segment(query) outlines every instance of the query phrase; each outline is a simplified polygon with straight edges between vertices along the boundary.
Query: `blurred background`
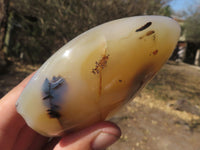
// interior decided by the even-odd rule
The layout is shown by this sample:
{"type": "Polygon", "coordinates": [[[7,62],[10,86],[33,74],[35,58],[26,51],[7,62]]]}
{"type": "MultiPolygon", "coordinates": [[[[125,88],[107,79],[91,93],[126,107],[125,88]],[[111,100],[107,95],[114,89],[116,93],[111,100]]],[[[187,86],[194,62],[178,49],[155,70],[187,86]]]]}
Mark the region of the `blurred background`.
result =
{"type": "Polygon", "coordinates": [[[81,33],[95,26],[111,20],[126,17],[140,15],[162,15],[171,17],[177,21],[180,25],[182,30],[180,39],[175,50],[170,59],[157,75],[133,101],[127,105],[118,113],[111,120],[120,126],[123,134],[118,142],[109,148],[111,150],[200,150],[200,47],[200,0],[42,0],[0,0],[0,97],[1,97],[28,75],[35,70],[50,56],[63,45],[81,33]]]}

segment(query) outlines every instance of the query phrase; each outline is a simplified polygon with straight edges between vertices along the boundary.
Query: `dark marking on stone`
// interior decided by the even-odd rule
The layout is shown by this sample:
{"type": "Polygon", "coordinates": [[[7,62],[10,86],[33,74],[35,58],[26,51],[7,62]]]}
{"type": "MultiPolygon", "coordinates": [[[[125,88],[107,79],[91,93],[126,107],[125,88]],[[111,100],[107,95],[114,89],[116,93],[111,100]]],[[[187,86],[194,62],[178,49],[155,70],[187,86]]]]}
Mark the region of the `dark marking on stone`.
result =
{"type": "Polygon", "coordinates": [[[52,109],[48,109],[47,111],[49,116],[52,118],[60,118],[61,116],[62,115],[58,112],[52,109]]]}
{"type": "Polygon", "coordinates": [[[53,96],[49,94],[50,95],[45,95],[47,96],[43,97],[43,100],[50,99],[54,98],[53,97],[53,96]]]}
{"type": "Polygon", "coordinates": [[[139,39],[143,39],[144,37],[145,36],[141,36],[140,38],[139,36],[139,39]]]}
{"type": "Polygon", "coordinates": [[[153,35],[153,36],[153,40],[156,40],[154,39],[155,37],[156,36],[152,34],[156,33],[154,32],[156,31],[151,30],[149,31],[144,35],[139,37],[139,39],[142,39],[146,36],[148,36],[153,35]]]}
{"type": "Polygon", "coordinates": [[[94,69],[92,69],[92,73],[94,74],[98,74],[106,67],[109,56],[110,55],[104,55],[99,62],[95,62],[96,65],[94,69]]]}
{"type": "Polygon", "coordinates": [[[153,53],[153,55],[157,55],[158,51],[159,50],[154,50],[153,53]]]}
{"type": "Polygon", "coordinates": [[[153,38],[154,42],[156,39],[156,35],[154,33],[153,38]]]}
{"type": "Polygon", "coordinates": [[[63,78],[59,78],[53,77],[52,82],[52,88],[54,89],[59,87],[60,86],[61,86],[64,81],[64,79],[63,78]]]}
{"type": "Polygon", "coordinates": [[[155,33],[155,31],[151,30],[152,31],[148,31],[146,34],[146,36],[149,36],[155,33]]]}
{"type": "Polygon", "coordinates": [[[117,81],[119,81],[121,84],[122,80],[121,79],[117,81]]]}
{"type": "Polygon", "coordinates": [[[144,30],[151,26],[152,22],[147,22],[146,24],[136,30],[136,32],[139,32],[144,30]]]}
{"type": "Polygon", "coordinates": [[[66,92],[67,86],[66,82],[65,82],[64,78],[63,78],[59,76],[57,77],[53,76],[52,80],[48,80],[50,79],[46,78],[43,84],[42,91],[44,92],[42,93],[43,97],[44,104],[47,108],[47,111],[48,115],[52,118],[58,118],[58,120],[61,116],[60,112],[59,114],[60,107],[62,100],[62,94],[66,92]]]}
{"type": "Polygon", "coordinates": [[[109,55],[104,54],[100,61],[99,62],[95,62],[96,65],[94,69],[92,69],[92,73],[95,74],[99,74],[99,97],[101,95],[102,87],[102,70],[106,67],[108,59],[109,59],[109,55]]]}

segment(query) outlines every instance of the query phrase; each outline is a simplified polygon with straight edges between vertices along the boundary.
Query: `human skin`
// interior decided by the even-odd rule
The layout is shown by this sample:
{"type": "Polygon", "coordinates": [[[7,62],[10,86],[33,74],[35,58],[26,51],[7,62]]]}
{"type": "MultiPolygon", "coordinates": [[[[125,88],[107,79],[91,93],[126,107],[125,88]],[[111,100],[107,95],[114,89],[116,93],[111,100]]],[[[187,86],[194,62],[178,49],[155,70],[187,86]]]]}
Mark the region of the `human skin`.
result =
{"type": "Polygon", "coordinates": [[[50,140],[50,139],[39,134],[27,126],[24,120],[16,111],[15,104],[18,98],[28,82],[30,80],[34,73],[33,73],[26,78],[18,85],[14,88],[0,100],[0,113],[1,117],[0,122],[0,148],[6,150],[65,150],[100,150],[106,148],[112,144],[120,137],[121,133],[120,129],[114,124],[110,122],[100,122],[80,131],[73,133],[64,135],[60,137],[56,137],[50,140]]]}

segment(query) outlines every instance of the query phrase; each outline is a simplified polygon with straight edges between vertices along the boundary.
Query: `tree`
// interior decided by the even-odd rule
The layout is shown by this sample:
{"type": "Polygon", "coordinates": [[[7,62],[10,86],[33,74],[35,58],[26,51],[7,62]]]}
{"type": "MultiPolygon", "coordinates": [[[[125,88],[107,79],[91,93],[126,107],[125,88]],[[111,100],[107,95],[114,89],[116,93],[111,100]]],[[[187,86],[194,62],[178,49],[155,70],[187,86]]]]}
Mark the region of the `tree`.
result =
{"type": "Polygon", "coordinates": [[[187,43],[186,57],[184,61],[188,63],[194,64],[195,56],[197,52],[197,48],[198,50],[200,47],[200,4],[199,2],[199,7],[196,9],[189,10],[187,14],[187,19],[186,17],[185,22],[183,27],[184,31],[183,32],[185,35],[187,43]]]}
{"type": "Polygon", "coordinates": [[[13,31],[11,36],[11,40],[9,52],[9,55],[13,56],[18,57],[23,53],[23,59],[31,63],[40,63],[47,59],[51,54],[65,43],[73,38],[79,34],[89,29],[90,28],[110,20],[131,16],[140,15],[148,15],[152,14],[156,15],[160,14],[165,15],[165,11],[160,11],[165,8],[170,0],[47,0],[43,1],[37,0],[12,0],[11,10],[13,13],[14,18],[13,23],[13,31]],[[43,56],[42,58],[38,56],[43,56]]]}
{"type": "Polygon", "coordinates": [[[200,47],[200,6],[199,9],[197,9],[195,13],[190,16],[186,19],[184,29],[185,27],[185,32],[187,41],[194,43],[199,44],[200,47]]]}
{"type": "Polygon", "coordinates": [[[7,64],[6,61],[5,55],[4,50],[3,52],[5,46],[6,46],[4,43],[5,39],[7,26],[8,14],[9,0],[0,0],[0,72],[2,72],[7,64]]]}

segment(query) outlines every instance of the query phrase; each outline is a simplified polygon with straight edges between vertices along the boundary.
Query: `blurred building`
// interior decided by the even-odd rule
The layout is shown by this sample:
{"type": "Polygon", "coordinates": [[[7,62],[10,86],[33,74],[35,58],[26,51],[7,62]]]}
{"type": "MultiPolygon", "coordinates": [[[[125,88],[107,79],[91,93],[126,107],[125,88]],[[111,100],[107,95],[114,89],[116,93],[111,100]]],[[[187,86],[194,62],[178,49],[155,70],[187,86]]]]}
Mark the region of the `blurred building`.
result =
{"type": "Polygon", "coordinates": [[[187,41],[186,36],[184,29],[184,21],[186,20],[182,19],[178,18],[180,17],[175,16],[171,17],[180,24],[181,28],[181,35],[178,42],[177,46],[174,51],[170,59],[176,61],[182,61],[190,64],[194,64],[200,66],[200,59],[199,61],[200,57],[200,53],[196,44],[191,42],[187,41]]]}

